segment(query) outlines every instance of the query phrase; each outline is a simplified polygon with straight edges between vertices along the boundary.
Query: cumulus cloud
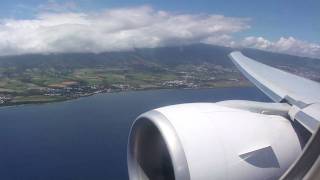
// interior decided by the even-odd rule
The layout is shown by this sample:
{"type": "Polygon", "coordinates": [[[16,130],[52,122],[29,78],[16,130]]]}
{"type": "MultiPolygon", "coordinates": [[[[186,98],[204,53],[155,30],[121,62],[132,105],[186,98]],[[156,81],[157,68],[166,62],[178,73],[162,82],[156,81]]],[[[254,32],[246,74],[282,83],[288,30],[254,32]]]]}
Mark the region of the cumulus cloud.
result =
{"type": "Polygon", "coordinates": [[[320,45],[299,40],[292,37],[282,37],[277,41],[273,42],[262,37],[247,37],[239,41],[233,39],[234,34],[249,29],[249,25],[250,19],[246,18],[228,17],[222,15],[210,14],[180,14],[164,11],[154,9],[149,6],[142,6],[127,8],[119,8],[109,9],[95,13],[88,13],[80,12],[76,4],[72,1],[67,1],[63,3],[58,3],[54,0],[50,0],[36,8],[40,11],[34,19],[0,19],[0,55],[12,55],[34,53],[53,53],[76,52],[92,52],[96,53],[110,51],[114,51],[131,50],[135,48],[147,48],[176,45],[182,45],[196,43],[205,43],[233,47],[247,47],[295,55],[320,58],[320,45]]]}
{"type": "MultiPolygon", "coordinates": [[[[73,52],[96,52],[130,50],[134,48],[157,47],[162,46],[186,44],[203,42],[221,45],[230,45],[233,43],[232,38],[232,34],[250,28],[248,23],[249,19],[210,14],[179,14],[163,11],[156,10],[148,6],[139,6],[141,7],[109,9],[98,13],[52,12],[41,13],[33,19],[26,19],[22,20],[14,19],[4,19],[0,20],[0,55],[5,55],[31,53],[50,53],[73,52]]],[[[58,6],[53,0],[49,7],[57,7],[58,6]]],[[[72,4],[64,6],[69,8],[72,4]]]]}
{"type": "Polygon", "coordinates": [[[300,56],[311,57],[316,58],[320,58],[320,45],[315,43],[308,43],[308,42],[296,39],[293,37],[287,37],[289,38],[282,37],[277,41],[273,42],[266,39],[262,37],[247,37],[239,44],[244,47],[248,47],[275,52],[283,53],[300,56]]]}

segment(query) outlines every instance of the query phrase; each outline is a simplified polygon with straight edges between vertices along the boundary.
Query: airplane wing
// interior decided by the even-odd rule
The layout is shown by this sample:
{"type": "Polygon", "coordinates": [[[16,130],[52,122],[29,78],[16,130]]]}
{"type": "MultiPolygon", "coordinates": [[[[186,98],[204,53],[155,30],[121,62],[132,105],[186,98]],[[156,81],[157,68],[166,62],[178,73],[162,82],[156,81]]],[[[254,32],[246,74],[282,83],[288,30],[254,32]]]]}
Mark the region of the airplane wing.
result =
{"type": "Polygon", "coordinates": [[[283,71],[266,65],[253,60],[245,56],[239,51],[230,53],[230,57],[235,64],[248,79],[252,82],[265,93],[273,100],[277,102],[282,102],[284,101],[299,107],[318,102],[320,102],[320,95],[319,97],[320,89],[320,84],[316,82],[283,71]]]}
{"type": "Polygon", "coordinates": [[[246,77],[275,102],[284,102],[293,106],[289,112],[289,114],[292,120],[296,120],[300,122],[306,129],[312,133],[318,128],[320,119],[320,84],[311,80],[298,76],[289,73],[272,67],[258,62],[249,58],[245,56],[239,51],[234,51],[229,56],[234,63],[237,67],[246,77]]]}

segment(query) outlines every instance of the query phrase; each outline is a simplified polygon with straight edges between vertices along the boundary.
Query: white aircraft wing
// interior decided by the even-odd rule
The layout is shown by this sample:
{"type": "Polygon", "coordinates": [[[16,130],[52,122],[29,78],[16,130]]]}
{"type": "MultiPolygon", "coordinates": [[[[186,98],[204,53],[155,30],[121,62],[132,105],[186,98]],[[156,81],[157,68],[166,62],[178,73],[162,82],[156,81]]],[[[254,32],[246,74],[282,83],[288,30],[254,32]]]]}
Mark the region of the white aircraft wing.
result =
{"type": "Polygon", "coordinates": [[[289,73],[272,67],[258,62],[249,58],[245,56],[239,51],[234,51],[229,56],[234,63],[245,76],[261,90],[267,95],[275,102],[285,102],[293,106],[289,114],[293,120],[297,120],[312,133],[318,128],[320,117],[320,84],[311,80],[295,75],[289,73]]]}

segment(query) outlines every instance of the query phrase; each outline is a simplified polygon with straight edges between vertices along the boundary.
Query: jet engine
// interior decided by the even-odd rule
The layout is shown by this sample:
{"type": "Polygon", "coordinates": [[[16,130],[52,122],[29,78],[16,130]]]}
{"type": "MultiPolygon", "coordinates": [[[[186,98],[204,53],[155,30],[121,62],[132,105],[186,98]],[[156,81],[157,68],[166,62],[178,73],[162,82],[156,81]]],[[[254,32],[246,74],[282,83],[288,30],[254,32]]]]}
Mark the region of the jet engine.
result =
{"type": "Polygon", "coordinates": [[[130,180],[209,180],[216,179],[220,180],[225,179],[248,180],[276,179],[280,177],[296,159],[302,151],[302,144],[291,122],[286,116],[289,107],[280,103],[262,103],[245,101],[228,101],[217,103],[197,103],[183,104],[164,107],[146,112],[138,117],[131,128],[128,145],[128,167],[130,180]]]}

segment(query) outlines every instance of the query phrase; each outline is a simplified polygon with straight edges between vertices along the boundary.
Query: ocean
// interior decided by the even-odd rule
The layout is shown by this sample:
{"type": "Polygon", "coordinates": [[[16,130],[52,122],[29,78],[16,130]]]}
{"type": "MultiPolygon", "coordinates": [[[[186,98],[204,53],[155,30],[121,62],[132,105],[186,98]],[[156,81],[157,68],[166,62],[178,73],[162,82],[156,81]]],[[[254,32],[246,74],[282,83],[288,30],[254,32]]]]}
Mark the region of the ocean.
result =
{"type": "Polygon", "coordinates": [[[260,101],[271,101],[260,91],[254,87],[248,87],[244,88],[189,89],[169,90],[160,90],[111,93],[99,94],[92,96],[69,101],[45,104],[27,105],[11,107],[4,107],[0,108],[0,180],[98,180],[102,179],[117,180],[128,179],[126,159],[126,150],[127,140],[131,124],[138,115],[149,110],[163,106],[181,103],[204,102],[213,102],[234,99],[238,99],[260,101]]]}

